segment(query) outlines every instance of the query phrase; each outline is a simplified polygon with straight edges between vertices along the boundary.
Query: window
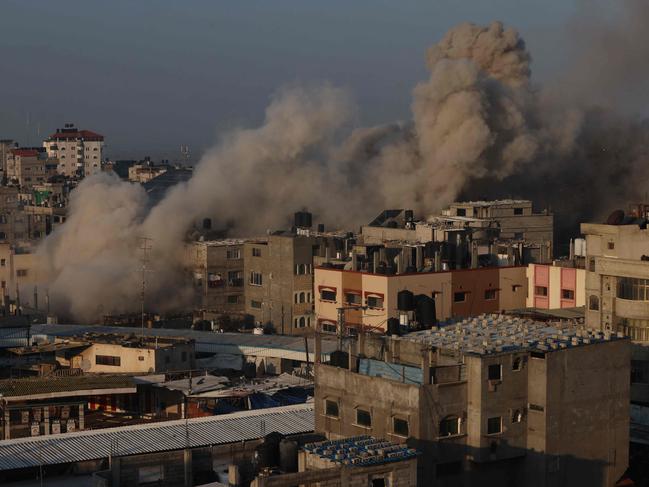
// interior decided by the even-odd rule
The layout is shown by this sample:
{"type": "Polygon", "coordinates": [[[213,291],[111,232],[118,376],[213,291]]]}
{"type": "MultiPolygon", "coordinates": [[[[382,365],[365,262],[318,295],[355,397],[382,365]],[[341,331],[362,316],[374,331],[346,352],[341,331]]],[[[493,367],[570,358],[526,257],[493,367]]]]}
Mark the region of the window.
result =
{"type": "Polygon", "coordinates": [[[262,305],[262,303],[261,301],[251,300],[250,304],[251,308],[260,309],[261,309],[262,305]]]}
{"type": "Polygon", "coordinates": [[[252,256],[255,257],[261,257],[261,249],[256,247],[253,247],[252,250],[252,256]]]}
{"type": "Polygon", "coordinates": [[[617,297],[623,299],[638,301],[649,301],[649,280],[624,277],[619,279],[618,280],[618,288],[617,297]]]}
{"type": "Polygon", "coordinates": [[[325,399],[325,415],[328,416],[336,418],[340,417],[339,416],[339,406],[337,401],[327,399],[326,401],[325,399]]]}
{"type": "Polygon", "coordinates": [[[548,295],[548,288],[544,286],[535,286],[535,295],[538,296],[542,296],[547,297],[548,295]]]}
{"type": "Polygon", "coordinates": [[[530,403],[528,406],[528,409],[532,411],[544,412],[544,407],[540,405],[530,403]]]}
{"type": "Polygon", "coordinates": [[[303,328],[307,326],[307,324],[306,317],[302,316],[298,317],[297,317],[294,319],[295,327],[299,328],[303,328]]]}
{"type": "Polygon", "coordinates": [[[457,211],[457,216],[466,216],[466,209],[464,208],[458,208],[457,211]]]}
{"type": "Polygon", "coordinates": [[[322,331],[328,333],[336,333],[337,331],[337,325],[333,323],[329,322],[323,322],[322,325],[322,331]]]}
{"type": "Polygon", "coordinates": [[[0,259],[0,266],[5,267],[6,265],[6,259],[0,259]]]}
{"type": "Polygon", "coordinates": [[[513,359],[512,366],[512,370],[514,371],[518,371],[522,370],[522,366],[523,362],[521,358],[522,357],[514,357],[513,359]]]}
{"type": "Polygon", "coordinates": [[[607,248],[610,250],[614,250],[615,246],[614,242],[610,241],[607,244],[607,248]]]}
{"type": "Polygon", "coordinates": [[[545,358],[545,353],[543,352],[534,351],[530,352],[530,358],[540,359],[544,360],[545,358]]]}
{"type": "Polygon", "coordinates": [[[240,287],[243,285],[243,281],[242,277],[243,275],[242,271],[228,271],[228,286],[235,287],[240,287]]]}
{"type": "Polygon", "coordinates": [[[407,437],[409,436],[409,424],[407,420],[395,417],[393,420],[393,433],[398,436],[407,437]]]}
{"type": "Polygon", "coordinates": [[[241,257],[241,253],[240,249],[228,249],[226,252],[226,258],[230,260],[240,259],[241,257]]]}
{"type": "Polygon", "coordinates": [[[462,302],[466,301],[466,292],[460,291],[462,292],[455,292],[453,298],[454,302],[462,302]]]}
{"type": "Polygon", "coordinates": [[[501,417],[491,417],[493,418],[488,418],[487,423],[487,434],[491,435],[492,434],[498,434],[502,432],[502,421],[501,417]]]}
{"type": "Polygon", "coordinates": [[[501,364],[492,364],[488,366],[488,380],[493,381],[503,380],[502,379],[502,369],[501,364]]]}
{"type": "Polygon", "coordinates": [[[445,437],[458,435],[460,432],[460,418],[456,416],[449,416],[440,421],[439,428],[439,437],[445,437]]]}
{"type": "Polygon", "coordinates": [[[574,292],[573,290],[563,289],[562,290],[562,299],[569,300],[574,300],[575,296],[574,292]]]}
{"type": "Polygon", "coordinates": [[[514,215],[523,215],[523,208],[514,208],[514,215]]]}
{"type": "Polygon", "coordinates": [[[598,296],[592,294],[589,298],[589,309],[591,310],[598,311],[599,309],[599,300],[598,296]]]}
{"type": "Polygon", "coordinates": [[[361,295],[359,293],[353,292],[349,292],[345,293],[345,302],[348,304],[357,305],[361,305],[362,301],[361,295]]]}
{"type": "Polygon", "coordinates": [[[311,273],[311,264],[297,264],[295,267],[295,274],[298,275],[306,275],[311,273]]]}
{"type": "Polygon", "coordinates": [[[371,427],[372,423],[371,416],[370,412],[366,410],[358,408],[356,411],[356,424],[360,426],[367,427],[371,427]]]}
{"type": "Polygon", "coordinates": [[[262,274],[257,272],[251,271],[250,274],[250,278],[249,283],[252,285],[261,286],[262,284],[262,274]]]}
{"type": "Polygon", "coordinates": [[[300,292],[298,295],[298,302],[301,303],[305,303],[306,301],[306,293],[304,292],[300,292]]]}
{"type": "Polygon", "coordinates": [[[595,259],[593,258],[592,257],[589,261],[589,271],[591,272],[595,272],[595,259]]]}
{"type": "Polygon", "coordinates": [[[514,235],[514,239],[517,240],[523,240],[524,238],[524,232],[515,232],[514,235]]]}
{"type": "Polygon", "coordinates": [[[228,295],[227,298],[227,303],[230,304],[235,304],[239,303],[239,295],[228,295]]]}
{"type": "Polygon", "coordinates": [[[383,307],[383,297],[375,296],[367,296],[366,301],[367,306],[371,308],[382,309],[383,307]]]}
{"type": "Polygon", "coordinates": [[[138,356],[138,361],[143,361],[145,360],[144,356],[138,356]]]}
{"type": "Polygon", "coordinates": [[[512,411],[511,422],[514,423],[521,423],[523,418],[523,414],[521,410],[520,409],[516,409],[512,411]]]}
{"type": "Polygon", "coordinates": [[[336,291],[334,290],[326,289],[322,289],[320,292],[320,296],[321,300],[326,301],[331,301],[335,302],[336,300],[336,291]]]}
{"type": "Polygon", "coordinates": [[[23,277],[27,276],[28,272],[28,270],[26,269],[18,269],[16,272],[18,277],[23,277]]]}
{"type": "Polygon", "coordinates": [[[119,366],[121,365],[121,358],[118,356],[96,355],[95,359],[96,365],[119,366]]]}
{"type": "Polygon", "coordinates": [[[496,298],[496,289],[487,289],[489,290],[485,290],[484,297],[485,300],[495,300],[496,298]]]}

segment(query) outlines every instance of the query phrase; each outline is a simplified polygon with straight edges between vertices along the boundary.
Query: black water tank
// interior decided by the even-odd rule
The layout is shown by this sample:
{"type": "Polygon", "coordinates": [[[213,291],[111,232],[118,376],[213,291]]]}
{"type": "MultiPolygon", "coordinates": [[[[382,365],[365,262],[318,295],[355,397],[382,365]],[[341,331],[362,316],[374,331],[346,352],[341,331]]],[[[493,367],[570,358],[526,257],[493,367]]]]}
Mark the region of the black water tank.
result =
{"type": "Polygon", "coordinates": [[[414,214],[413,210],[405,210],[404,214],[406,222],[410,222],[414,220],[414,214]]]}
{"type": "Polygon", "coordinates": [[[400,311],[411,311],[415,309],[415,305],[414,296],[412,292],[408,290],[403,290],[398,292],[397,299],[397,309],[400,311]]]}
{"type": "Polygon", "coordinates": [[[212,227],[212,222],[210,218],[204,218],[203,221],[203,229],[208,230],[210,230],[212,227]]]}
{"type": "Polygon", "coordinates": [[[425,295],[418,295],[416,298],[416,318],[421,328],[429,328],[436,325],[436,311],[435,302],[432,297],[425,295]]]}
{"type": "Polygon", "coordinates": [[[325,232],[325,228],[324,224],[320,223],[317,227],[317,231],[320,233],[324,233],[325,232]]]}
{"type": "Polygon", "coordinates": [[[256,463],[259,470],[266,468],[274,467],[279,465],[279,446],[281,441],[284,437],[283,435],[277,432],[271,432],[265,436],[263,442],[255,448],[256,463]]]}
{"type": "Polygon", "coordinates": [[[330,365],[333,366],[347,369],[349,365],[349,357],[347,352],[337,350],[330,353],[330,365]]]}
{"type": "Polygon", "coordinates": [[[294,213],[294,223],[297,228],[312,228],[312,214],[308,212],[304,211],[294,213]]]}
{"type": "Polygon", "coordinates": [[[400,334],[400,326],[399,319],[395,318],[389,318],[387,322],[387,335],[393,336],[391,335],[399,336],[400,334]]]}
{"type": "Polygon", "coordinates": [[[279,444],[279,461],[280,469],[285,473],[298,471],[298,445],[296,441],[286,439],[282,439],[279,444]]]}

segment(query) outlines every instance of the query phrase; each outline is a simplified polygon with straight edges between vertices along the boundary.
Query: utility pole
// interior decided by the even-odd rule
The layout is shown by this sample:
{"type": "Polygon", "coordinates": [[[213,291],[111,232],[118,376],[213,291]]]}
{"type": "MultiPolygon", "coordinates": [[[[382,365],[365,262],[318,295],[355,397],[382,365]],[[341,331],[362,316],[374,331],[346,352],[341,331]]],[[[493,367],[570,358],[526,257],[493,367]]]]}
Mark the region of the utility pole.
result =
{"type": "Polygon", "coordinates": [[[144,339],[145,317],[145,303],[146,281],[146,276],[148,260],[148,256],[147,252],[152,249],[150,242],[152,242],[151,238],[145,236],[140,238],[141,245],[139,250],[142,250],[142,256],[141,260],[142,266],[141,298],[141,330],[142,340],[144,339]]]}
{"type": "Polygon", "coordinates": [[[337,324],[338,350],[342,350],[344,348],[342,347],[345,329],[345,310],[365,310],[369,307],[360,305],[353,305],[351,306],[345,306],[337,308],[337,324]]]}

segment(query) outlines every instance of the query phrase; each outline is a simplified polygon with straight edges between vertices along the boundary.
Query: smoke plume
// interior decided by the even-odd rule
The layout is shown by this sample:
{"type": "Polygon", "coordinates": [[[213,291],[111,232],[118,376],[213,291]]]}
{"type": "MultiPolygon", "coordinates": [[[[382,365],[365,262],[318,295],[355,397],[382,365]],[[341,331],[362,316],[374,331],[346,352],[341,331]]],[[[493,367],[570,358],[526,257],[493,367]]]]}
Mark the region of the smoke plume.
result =
{"type": "Polygon", "coordinates": [[[554,208],[564,229],[571,230],[580,221],[601,217],[612,206],[642,195],[646,173],[648,125],[603,109],[573,105],[532,85],[529,54],[518,32],[497,22],[485,27],[465,23],[453,29],[426,54],[430,77],[413,88],[412,120],[350,130],[356,111],[348,93],[326,84],[280,90],[271,102],[261,127],[232,131],[201,159],[190,181],[175,187],[152,209],[141,188],[106,175],[83,181],[73,193],[68,221],[44,241],[39,253],[49,267],[48,282],[52,299],[79,319],[90,320],[105,312],[137,310],[140,281],[138,236],[152,237],[152,272],[148,280],[151,307],[175,306],[187,297],[181,262],[182,243],[192,225],[206,216],[231,235],[249,236],[289,225],[288,215],[304,206],[330,226],[355,228],[386,208],[412,208],[427,216],[459,198],[523,197],[554,208]]]}

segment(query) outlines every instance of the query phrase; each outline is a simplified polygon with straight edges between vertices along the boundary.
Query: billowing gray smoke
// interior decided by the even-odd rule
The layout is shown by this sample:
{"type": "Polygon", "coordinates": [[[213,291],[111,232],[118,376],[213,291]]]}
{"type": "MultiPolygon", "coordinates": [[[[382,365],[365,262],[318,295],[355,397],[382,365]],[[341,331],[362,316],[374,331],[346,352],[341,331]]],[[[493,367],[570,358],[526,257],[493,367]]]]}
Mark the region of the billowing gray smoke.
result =
{"type": "Polygon", "coordinates": [[[230,132],[202,158],[191,180],[174,188],[156,207],[148,209],[146,196],[140,188],[106,175],[87,179],[74,191],[68,222],[47,239],[39,251],[49,264],[48,281],[52,301],[81,319],[93,319],[103,312],[136,310],[140,282],[138,236],[153,238],[152,271],[148,278],[152,307],[175,306],[186,296],[179,257],[186,233],[193,223],[207,216],[234,235],[253,235],[288,224],[287,216],[305,206],[330,226],[354,228],[387,207],[410,207],[428,215],[459,197],[527,197],[569,214],[568,223],[599,216],[611,205],[634,195],[645,175],[647,127],[603,111],[566,106],[530,86],[530,56],[517,32],[495,22],[486,28],[466,23],[452,30],[426,54],[431,77],[414,88],[411,122],[355,129],[347,136],[355,111],[347,93],[328,85],[282,90],[273,98],[261,127],[230,132]],[[609,189],[609,177],[619,185],[609,189]]]}

